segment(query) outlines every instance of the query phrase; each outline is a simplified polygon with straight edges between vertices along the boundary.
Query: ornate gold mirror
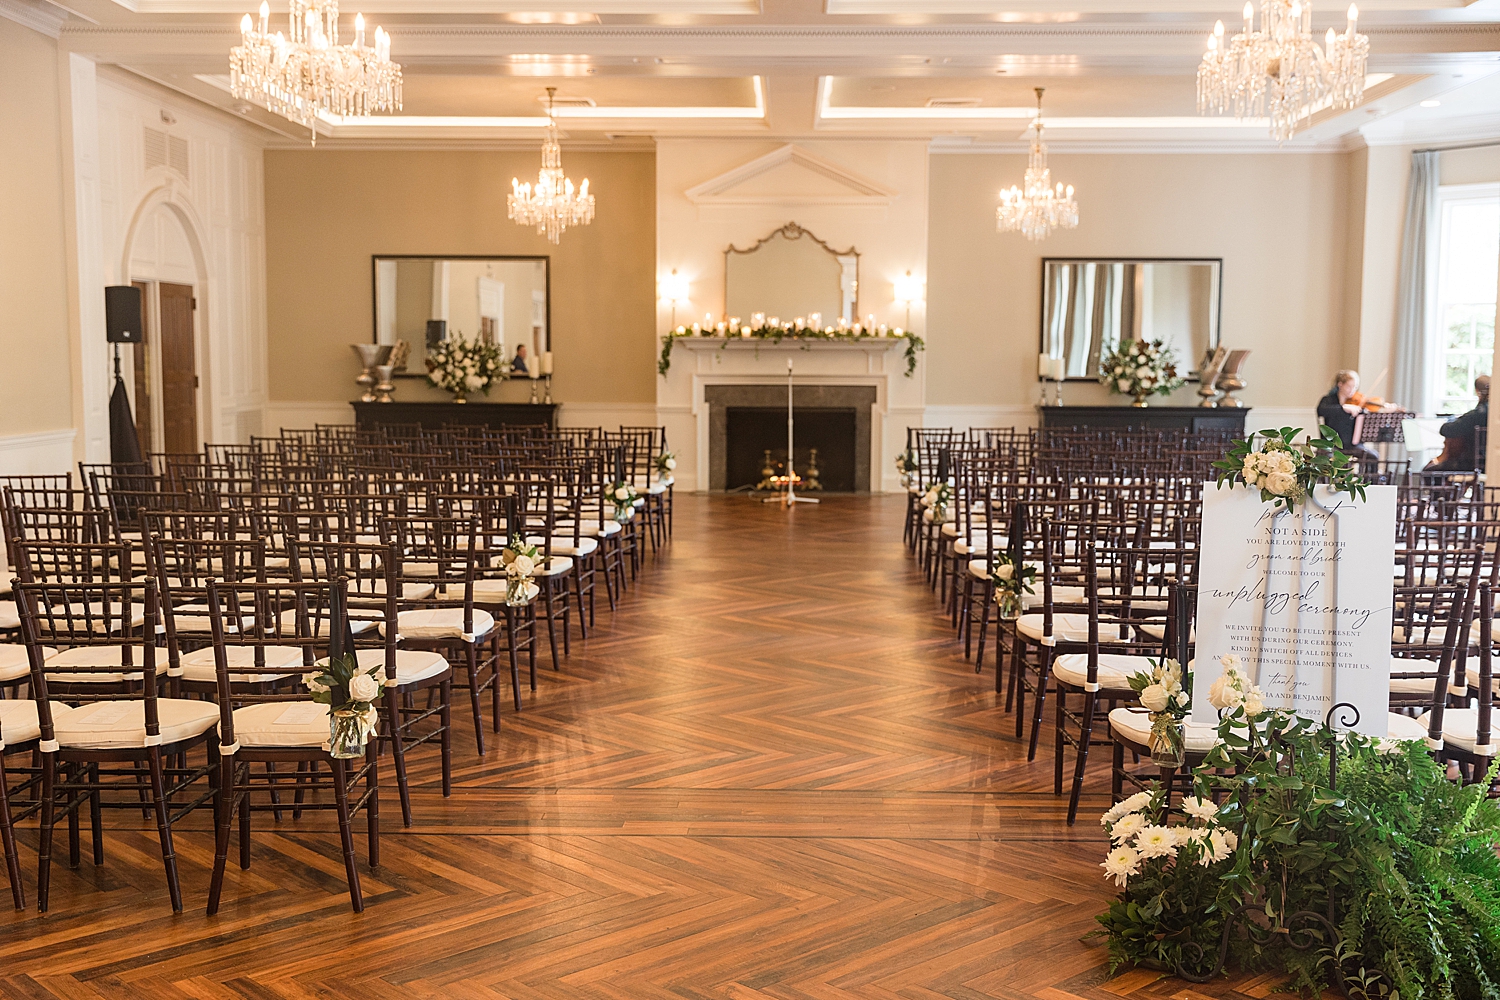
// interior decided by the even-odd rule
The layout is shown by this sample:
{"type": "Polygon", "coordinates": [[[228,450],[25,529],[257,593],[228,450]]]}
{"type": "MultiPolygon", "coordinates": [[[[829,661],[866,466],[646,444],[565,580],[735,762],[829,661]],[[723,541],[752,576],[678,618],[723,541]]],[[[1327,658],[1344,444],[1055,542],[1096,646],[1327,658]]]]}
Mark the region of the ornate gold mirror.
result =
{"type": "Polygon", "coordinates": [[[747,319],[755,312],[787,320],[819,313],[826,325],[841,317],[852,322],[858,315],[858,252],[854,249],[838,250],[792,221],[745,249],[730,245],[725,252],[725,317],[738,316],[747,319]]]}

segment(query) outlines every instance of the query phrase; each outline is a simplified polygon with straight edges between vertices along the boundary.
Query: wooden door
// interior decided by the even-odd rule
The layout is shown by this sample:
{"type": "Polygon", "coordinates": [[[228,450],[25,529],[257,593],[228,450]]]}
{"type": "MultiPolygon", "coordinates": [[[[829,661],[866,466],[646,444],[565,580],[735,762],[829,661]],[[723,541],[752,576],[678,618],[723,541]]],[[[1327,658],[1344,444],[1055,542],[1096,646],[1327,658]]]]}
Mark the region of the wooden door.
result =
{"type": "Polygon", "coordinates": [[[164,450],[169,453],[198,452],[200,444],[197,428],[197,396],[198,380],[195,355],[193,314],[195,307],[192,286],[164,283],[159,284],[159,353],[160,357],[164,450]]]}
{"type": "Polygon", "coordinates": [[[141,328],[143,332],[142,342],[132,346],[134,381],[135,420],[138,440],[143,454],[156,449],[153,433],[153,403],[149,370],[147,359],[151,336],[148,311],[151,288],[149,283],[136,281],[131,283],[141,291],[141,328]]]}

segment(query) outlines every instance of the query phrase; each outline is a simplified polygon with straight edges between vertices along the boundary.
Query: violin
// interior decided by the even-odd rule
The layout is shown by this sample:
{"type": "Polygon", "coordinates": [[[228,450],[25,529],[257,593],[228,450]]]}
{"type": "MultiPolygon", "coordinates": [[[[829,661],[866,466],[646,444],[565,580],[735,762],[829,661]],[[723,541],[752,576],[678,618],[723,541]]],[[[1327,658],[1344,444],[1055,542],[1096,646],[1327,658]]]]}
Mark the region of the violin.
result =
{"type": "Polygon", "coordinates": [[[1344,403],[1356,406],[1368,412],[1381,412],[1391,407],[1383,398],[1376,396],[1369,396],[1363,393],[1355,392],[1344,403]]]}

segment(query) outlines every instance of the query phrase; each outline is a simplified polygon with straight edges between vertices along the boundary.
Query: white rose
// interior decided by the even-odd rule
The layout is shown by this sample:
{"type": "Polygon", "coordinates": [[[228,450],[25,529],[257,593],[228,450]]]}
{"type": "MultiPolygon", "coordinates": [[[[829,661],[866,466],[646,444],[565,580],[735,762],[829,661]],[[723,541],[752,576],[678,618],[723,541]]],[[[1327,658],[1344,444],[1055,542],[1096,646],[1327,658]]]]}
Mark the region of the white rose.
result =
{"type": "Polygon", "coordinates": [[[1247,718],[1253,719],[1263,714],[1264,710],[1263,696],[1259,688],[1252,688],[1249,694],[1245,695],[1243,704],[1247,718]]]}
{"type": "Polygon", "coordinates": [[[1130,392],[1130,382],[1126,379],[1122,378],[1117,381],[1117,386],[1120,392],[1130,392]]]}
{"type": "Polygon", "coordinates": [[[1179,688],[1173,695],[1173,701],[1180,707],[1187,707],[1191,699],[1187,692],[1179,688]]]}
{"type": "Polygon", "coordinates": [[[511,565],[516,575],[526,577],[530,577],[535,571],[535,561],[526,555],[519,555],[511,565]]]}
{"type": "Polygon", "coordinates": [[[614,491],[614,498],[623,502],[629,498],[629,493],[627,488],[622,486],[618,488],[614,491]]]}
{"type": "Polygon", "coordinates": [[[472,374],[464,377],[464,382],[466,387],[471,390],[478,390],[482,388],[484,384],[484,380],[478,375],[472,374]]]}
{"type": "Polygon", "coordinates": [[[351,700],[360,701],[371,701],[379,695],[382,686],[375,679],[367,674],[360,673],[354,676],[349,682],[348,688],[351,700]]]}
{"type": "Polygon", "coordinates": [[[1232,689],[1233,681],[1229,674],[1223,674],[1213,682],[1208,694],[1208,700],[1215,709],[1222,710],[1229,708],[1228,692],[1232,689]]]}
{"type": "Polygon", "coordinates": [[[306,687],[311,691],[315,693],[325,693],[330,690],[329,686],[323,683],[318,678],[322,675],[318,673],[311,673],[304,675],[303,681],[306,687]]]}
{"type": "Polygon", "coordinates": [[[1140,692],[1140,699],[1143,705],[1151,712],[1162,712],[1169,706],[1170,698],[1165,688],[1160,684],[1150,684],[1140,692]]]}
{"type": "Polygon", "coordinates": [[[1265,488],[1279,496],[1288,496],[1292,491],[1296,482],[1295,478],[1288,473],[1277,471],[1265,476],[1265,488]]]}
{"type": "Polygon", "coordinates": [[[1013,578],[1015,568],[1012,564],[1006,563],[997,566],[993,574],[1000,580],[1009,580],[1013,578]]]}
{"type": "Polygon", "coordinates": [[[663,464],[668,471],[675,470],[677,464],[675,458],[667,457],[663,464]]]}

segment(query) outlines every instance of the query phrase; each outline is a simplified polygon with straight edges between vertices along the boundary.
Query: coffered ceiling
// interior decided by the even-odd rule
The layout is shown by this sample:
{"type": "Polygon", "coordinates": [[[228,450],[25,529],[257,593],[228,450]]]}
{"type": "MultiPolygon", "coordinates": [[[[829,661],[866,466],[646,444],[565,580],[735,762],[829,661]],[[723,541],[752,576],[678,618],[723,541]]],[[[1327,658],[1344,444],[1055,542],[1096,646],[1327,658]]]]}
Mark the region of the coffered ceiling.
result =
{"type": "MultiPolygon", "coordinates": [[[[359,11],[391,32],[405,79],[404,109],[398,116],[321,123],[319,145],[493,145],[537,140],[546,86],[557,86],[565,142],[629,146],[664,137],[739,135],[775,139],[827,136],[928,138],[950,147],[1019,148],[1034,107],[1033,87],[1046,86],[1046,115],[1054,147],[1276,149],[1260,124],[1198,116],[1194,73],[1215,18],[1238,24],[1237,0],[344,0],[345,19],[359,11]]],[[[1365,104],[1349,112],[1315,111],[1290,149],[1346,147],[1357,143],[1500,135],[1500,0],[1363,0],[1360,23],[1372,46],[1365,104]]],[[[66,49],[89,55],[258,123],[279,143],[306,142],[306,131],[230,97],[226,55],[252,0],[0,0],[0,13],[52,26],[66,49]]],[[[1344,9],[1318,0],[1314,32],[1344,23],[1344,9]]],[[[286,15],[283,1],[272,3],[273,21],[286,15]]]]}

